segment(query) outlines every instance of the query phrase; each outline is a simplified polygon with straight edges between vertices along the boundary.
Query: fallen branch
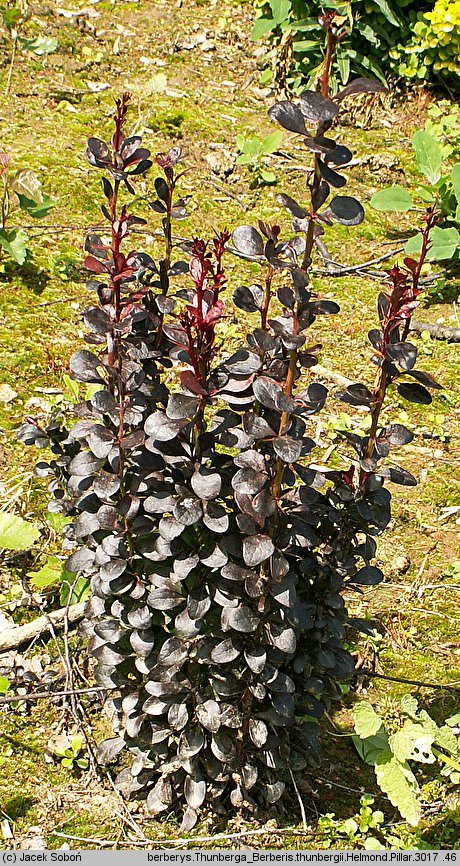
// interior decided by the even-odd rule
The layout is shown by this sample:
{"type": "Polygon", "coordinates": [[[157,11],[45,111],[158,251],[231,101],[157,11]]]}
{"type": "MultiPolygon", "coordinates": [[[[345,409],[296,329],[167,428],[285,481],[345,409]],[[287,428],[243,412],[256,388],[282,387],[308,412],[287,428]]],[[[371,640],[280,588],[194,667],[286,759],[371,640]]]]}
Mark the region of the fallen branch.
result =
{"type": "Polygon", "coordinates": [[[55,629],[63,627],[67,619],[69,623],[74,623],[79,621],[83,618],[86,602],[82,602],[72,605],[68,608],[63,608],[46,615],[39,617],[33,621],[22,626],[15,626],[0,632],[0,653],[17,648],[21,644],[28,642],[38,637],[42,634],[50,630],[50,626],[55,629]]]}
{"type": "Polygon", "coordinates": [[[426,323],[415,319],[411,319],[410,326],[410,330],[420,334],[424,331],[427,331],[430,335],[436,339],[443,340],[450,342],[460,342],[460,327],[451,327],[439,324],[426,323]]]}
{"type": "Polygon", "coordinates": [[[348,387],[353,381],[336,372],[329,370],[320,364],[316,364],[310,368],[311,372],[316,375],[341,387],[348,387]]]}

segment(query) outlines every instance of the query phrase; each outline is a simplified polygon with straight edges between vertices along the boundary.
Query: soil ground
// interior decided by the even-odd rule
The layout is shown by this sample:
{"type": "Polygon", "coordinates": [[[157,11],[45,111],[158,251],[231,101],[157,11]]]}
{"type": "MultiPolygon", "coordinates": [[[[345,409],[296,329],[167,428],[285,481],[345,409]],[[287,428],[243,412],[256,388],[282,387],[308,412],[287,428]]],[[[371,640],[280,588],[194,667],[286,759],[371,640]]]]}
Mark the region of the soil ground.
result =
{"type": "MultiPolygon", "coordinates": [[[[57,206],[43,221],[26,221],[32,255],[22,267],[3,256],[0,266],[0,361],[4,386],[1,398],[0,495],[3,507],[43,523],[43,550],[58,551],[58,540],[45,515],[46,494],[32,474],[33,456],[15,441],[15,431],[27,413],[43,419],[54,403],[73,399],[64,378],[70,354],[81,345],[80,313],[90,300],[81,264],[84,234],[100,222],[100,175],[84,161],[87,136],[108,137],[114,98],[127,89],[133,94],[132,128],[155,153],[176,142],[183,146],[188,172],[181,183],[184,194],[194,191],[192,219],[195,233],[275,218],[288,230],[290,221],[275,200],[281,190],[302,197],[303,173],[295,169],[306,157],[288,133],[270,164],[278,179],[274,186],[257,184],[257,176],[236,164],[236,134],[262,139],[274,130],[266,113],[275,96],[258,85],[264,50],[249,40],[253,6],[233,0],[103,0],[90,3],[53,1],[31,4],[19,35],[57,39],[56,51],[42,57],[19,48],[14,59],[9,94],[1,99],[1,150],[10,154],[12,171],[27,168],[35,171],[57,206]]],[[[390,677],[460,687],[459,606],[460,561],[459,545],[460,501],[458,348],[423,336],[414,336],[423,366],[445,386],[428,408],[394,402],[387,408],[392,420],[406,420],[416,434],[400,461],[420,479],[418,488],[395,488],[392,525],[378,551],[386,582],[346,601],[354,614],[371,619],[379,637],[352,643],[360,665],[390,677]]],[[[130,805],[131,819],[107,782],[44,760],[49,738],[68,723],[57,706],[42,704],[3,711],[0,751],[3,845],[9,848],[8,826],[18,847],[83,847],[131,847],[137,837],[131,821],[137,820],[147,837],[159,841],[179,835],[174,815],[162,823],[146,818],[140,807],[130,805]]],[[[195,835],[204,836],[265,828],[265,835],[210,842],[211,847],[357,847],[343,828],[343,820],[359,813],[361,792],[373,792],[388,824],[399,821],[388,801],[379,796],[372,771],[361,764],[349,739],[349,708],[357,696],[367,696],[380,708],[392,707],[397,697],[411,690],[438,721],[457,712],[459,692],[359,676],[343,706],[326,721],[324,735],[325,761],[321,771],[305,778],[308,832],[303,834],[300,812],[293,819],[291,803],[265,816],[217,822],[205,817],[195,835]]],[[[422,93],[401,103],[388,97],[371,109],[352,108],[338,133],[353,150],[357,163],[350,172],[349,191],[365,203],[378,188],[394,183],[413,184],[416,177],[410,146],[411,133],[423,124],[423,113],[432,96],[422,93]]],[[[333,279],[315,274],[315,291],[340,303],[341,315],[332,328],[319,319],[312,329],[312,342],[323,343],[322,365],[355,380],[373,381],[366,332],[375,325],[380,279],[351,274],[333,279]]],[[[399,247],[412,228],[408,217],[389,218],[367,207],[366,222],[357,230],[335,227],[328,235],[329,253],[343,265],[360,264],[399,247]]],[[[402,845],[458,848],[458,797],[441,777],[422,776],[425,818],[416,833],[400,823],[395,831],[402,845]]],[[[24,576],[33,563],[4,552],[2,564],[0,601],[5,615],[20,623],[59,603],[54,594],[31,593],[24,576]]],[[[419,319],[457,326],[458,280],[450,273],[445,287],[429,284],[419,319]]],[[[346,455],[335,431],[356,422],[333,397],[318,436],[332,468],[346,455]]],[[[59,667],[59,641],[37,642],[15,664],[59,667]]],[[[11,65],[12,40],[4,28],[0,43],[0,91],[6,88],[11,65]]],[[[111,726],[95,698],[87,705],[97,739],[111,726]]],[[[159,225],[150,211],[144,247],[155,251],[159,225]]],[[[229,286],[234,288],[249,270],[237,260],[229,262],[229,286]]],[[[235,315],[221,337],[223,352],[236,340],[240,329],[235,315]]],[[[138,182],[140,212],[145,210],[146,182],[138,182]]],[[[24,225],[24,214],[16,213],[10,225],[24,225]]],[[[187,237],[187,223],[178,224],[187,237]]],[[[83,652],[76,637],[75,652],[83,652]]]]}

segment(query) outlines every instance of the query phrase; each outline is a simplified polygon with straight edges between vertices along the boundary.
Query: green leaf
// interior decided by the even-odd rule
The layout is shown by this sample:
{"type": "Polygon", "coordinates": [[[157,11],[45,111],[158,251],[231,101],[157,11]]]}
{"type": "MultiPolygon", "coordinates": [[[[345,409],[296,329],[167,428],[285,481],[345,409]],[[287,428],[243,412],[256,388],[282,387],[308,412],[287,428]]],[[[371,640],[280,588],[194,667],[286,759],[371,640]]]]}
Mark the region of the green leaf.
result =
{"type": "Polygon", "coordinates": [[[90,593],[90,579],[82,576],[74,583],[76,576],[65,571],[63,566],[61,577],[62,582],[60,594],[60,601],[62,605],[79,603],[89,597],[90,593]]]}
{"type": "Polygon", "coordinates": [[[27,575],[33,585],[39,588],[45,588],[57,584],[60,580],[62,572],[62,562],[56,557],[49,557],[45,564],[37,571],[28,572],[27,575]]]}
{"type": "Polygon", "coordinates": [[[341,53],[337,55],[337,63],[340,75],[341,80],[343,85],[346,85],[348,81],[350,73],[350,60],[345,52],[341,52],[341,53]]]}
{"type": "Polygon", "coordinates": [[[39,205],[33,200],[28,198],[18,192],[18,196],[20,207],[32,217],[38,219],[46,216],[49,211],[57,205],[49,196],[45,195],[42,196],[42,201],[39,205]]]}
{"type": "Polygon", "coordinates": [[[354,721],[354,725],[355,731],[358,737],[365,739],[372,737],[378,733],[382,726],[382,720],[368,701],[362,701],[353,706],[352,714],[354,721]]]}
{"type": "Polygon", "coordinates": [[[452,169],[451,174],[451,178],[454,191],[458,202],[460,203],[460,163],[457,163],[452,169]]]}
{"type": "Polygon", "coordinates": [[[4,229],[0,229],[0,246],[20,265],[24,264],[28,251],[26,246],[27,238],[26,232],[22,229],[15,229],[9,232],[5,231],[4,229]]]}
{"type": "Polygon", "coordinates": [[[282,130],[278,131],[275,131],[269,135],[263,140],[261,150],[260,152],[263,154],[271,154],[277,150],[280,145],[283,138],[283,131],[282,130]]]}
{"type": "Polygon", "coordinates": [[[5,27],[10,31],[13,29],[21,17],[21,12],[19,8],[13,7],[12,8],[4,7],[1,11],[2,19],[5,27]]]}
{"type": "Polygon", "coordinates": [[[379,7],[381,11],[387,20],[396,27],[401,28],[403,25],[401,19],[397,18],[392,9],[388,1],[389,0],[374,0],[375,4],[379,7]]]}
{"type": "Polygon", "coordinates": [[[83,735],[79,734],[73,737],[71,741],[71,748],[75,755],[76,754],[81,750],[83,743],[83,735]]]}
{"type": "Polygon", "coordinates": [[[291,0],[268,0],[272,11],[273,18],[276,24],[279,25],[283,24],[289,18],[292,8],[291,0]]]}
{"type": "Polygon", "coordinates": [[[404,727],[389,737],[389,741],[390,747],[395,757],[402,763],[408,760],[413,760],[423,763],[435,763],[435,757],[432,752],[431,747],[435,739],[433,733],[429,732],[423,725],[408,720],[404,723],[404,727]]]}
{"type": "Polygon", "coordinates": [[[256,41],[261,38],[268,33],[276,29],[277,25],[273,18],[260,18],[255,21],[250,37],[251,41],[256,41]]]}
{"type": "Polygon", "coordinates": [[[389,746],[387,734],[382,727],[378,733],[371,737],[363,739],[357,736],[352,736],[352,741],[358,753],[364,762],[369,765],[374,766],[379,755],[389,750],[389,746]]]}
{"type": "Polygon", "coordinates": [[[418,254],[421,252],[422,246],[422,236],[420,232],[408,239],[404,251],[407,255],[418,254]]]}
{"type": "Polygon", "coordinates": [[[395,186],[384,189],[376,193],[372,198],[370,203],[373,208],[379,211],[394,211],[405,212],[409,210],[414,206],[409,191],[400,185],[395,186]]]}
{"type": "Polygon", "coordinates": [[[450,727],[456,727],[460,725],[460,710],[459,712],[445,720],[446,724],[450,727]]]}
{"type": "Polygon", "coordinates": [[[41,36],[34,39],[22,39],[21,41],[23,50],[32,52],[39,56],[44,56],[56,52],[59,46],[58,40],[53,37],[47,37],[41,36]]]}
{"type": "Polygon", "coordinates": [[[78,758],[75,763],[78,767],[82,769],[87,769],[89,764],[88,759],[84,758],[78,758]]]}
{"type": "Polygon", "coordinates": [[[276,182],[276,176],[273,172],[265,170],[266,169],[260,169],[260,175],[264,182],[268,184],[271,184],[276,182]]]}
{"type": "Polygon", "coordinates": [[[416,793],[417,783],[415,778],[407,764],[400,763],[391,753],[391,751],[381,755],[379,760],[375,767],[377,781],[382,791],[387,794],[390,801],[399,811],[402,817],[412,826],[417,826],[421,816],[421,805],[416,793]]]}
{"type": "Polygon", "coordinates": [[[46,519],[49,525],[57,532],[61,532],[64,526],[71,522],[72,518],[60,513],[48,512],[46,514],[46,519]]]}
{"type": "Polygon", "coordinates": [[[446,260],[452,258],[460,244],[460,232],[454,227],[444,229],[437,226],[430,232],[430,247],[426,258],[430,261],[437,260],[446,260]]]}
{"type": "Polygon", "coordinates": [[[14,514],[4,512],[0,514],[0,547],[15,550],[24,550],[32,546],[39,537],[40,533],[39,529],[34,525],[24,520],[20,517],[14,514]]]}
{"type": "Polygon", "coordinates": [[[442,157],[442,152],[439,142],[429,133],[419,129],[414,135],[412,139],[412,145],[415,151],[417,164],[419,169],[431,184],[436,184],[441,177],[442,157]]]}
{"type": "Polygon", "coordinates": [[[415,721],[418,721],[418,717],[417,713],[418,709],[418,701],[412,694],[407,694],[402,697],[401,702],[401,707],[404,713],[406,714],[415,721]]]}
{"type": "Polygon", "coordinates": [[[294,41],[292,47],[294,52],[301,53],[306,53],[313,50],[317,49],[318,45],[317,41],[309,40],[302,40],[300,41],[294,41]]]}
{"type": "Polygon", "coordinates": [[[61,765],[67,768],[72,768],[73,766],[73,758],[67,758],[63,757],[61,761],[61,765]]]}
{"type": "Polygon", "coordinates": [[[0,676],[0,695],[5,695],[11,687],[11,684],[7,677],[3,676],[0,676]]]}

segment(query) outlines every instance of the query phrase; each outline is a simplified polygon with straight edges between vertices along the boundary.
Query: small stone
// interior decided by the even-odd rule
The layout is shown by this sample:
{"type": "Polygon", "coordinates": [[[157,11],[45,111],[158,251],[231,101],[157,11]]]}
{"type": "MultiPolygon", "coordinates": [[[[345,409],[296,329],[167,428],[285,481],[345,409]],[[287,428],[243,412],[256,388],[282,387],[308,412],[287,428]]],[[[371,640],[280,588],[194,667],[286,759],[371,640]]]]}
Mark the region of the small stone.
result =
{"type": "Polygon", "coordinates": [[[18,396],[17,392],[8,384],[4,383],[0,385],[0,402],[7,404],[13,402],[18,396]]]}

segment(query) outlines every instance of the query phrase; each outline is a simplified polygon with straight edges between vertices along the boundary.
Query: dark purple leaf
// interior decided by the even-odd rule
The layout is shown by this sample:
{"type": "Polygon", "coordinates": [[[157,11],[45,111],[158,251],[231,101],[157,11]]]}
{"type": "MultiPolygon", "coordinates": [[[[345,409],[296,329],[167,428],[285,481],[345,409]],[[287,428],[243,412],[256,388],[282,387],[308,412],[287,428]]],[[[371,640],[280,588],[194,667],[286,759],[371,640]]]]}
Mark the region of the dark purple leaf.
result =
{"type": "Polygon", "coordinates": [[[292,215],[301,219],[305,218],[308,214],[308,210],[302,207],[290,196],[286,194],[281,194],[277,196],[277,201],[285,207],[292,215]]]}
{"type": "Polygon", "coordinates": [[[341,101],[346,97],[365,93],[388,92],[386,87],[380,82],[374,79],[362,78],[358,78],[351,82],[335,96],[336,101],[341,101]]]}
{"type": "Polygon", "coordinates": [[[340,188],[346,185],[347,181],[345,177],[339,174],[332,169],[324,162],[320,159],[318,159],[318,163],[321,176],[326,182],[335,188],[340,188]]]}
{"type": "Polygon", "coordinates": [[[252,567],[259,564],[267,559],[271,556],[275,549],[272,539],[267,535],[261,534],[246,537],[243,542],[243,558],[246,565],[252,567]]]}
{"type": "Polygon", "coordinates": [[[347,196],[337,196],[332,199],[327,208],[322,214],[340,224],[348,226],[355,226],[361,224],[364,219],[364,209],[357,199],[347,196]]]}
{"type": "Polygon", "coordinates": [[[276,382],[274,380],[267,377],[258,377],[253,384],[253,392],[256,399],[264,406],[270,409],[276,409],[277,407],[276,401],[283,392],[281,386],[276,382]]]}
{"type": "Polygon", "coordinates": [[[211,651],[211,660],[217,664],[226,664],[236,659],[242,651],[236,647],[232,639],[228,638],[215,646],[211,651]]]}
{"type": "Polygon", "coordinates": [[[157,177],[154,182],[155,189],[158,197],[160,199],[165,203],[168,203],[169,199],[169,189],[168,185],[165,180],[161,177],[157,177]]]}
{"type": "Polygon", "coordinates": [[[330,193],[330,186],[326,181],[322,180],[319,186],[314,188],[311,193],[312,199],[312,205],[317,212],[327,199],[330,193]]]}
{"type": "Polygon", "coordinates": [[[379,319],[381,323],[387,320],[390,310],[390,302],[387,295],[381,292],[378,297],[378,309],[379,319]]]}
{"type": "Polygon", "coordinates": [[[414,437],[413,433],[401,424],[390,424],[385,428],[384,433],[391,445],[398,446],[404,445],[410,443],[414,437]]]}
{"type": "Polygon", "coordinates": [[[203,508],[203,523],[211,532],[220,534],[227,532],[229,525],[229,516],[221,504],[210,502],[206,502],[203,508]]]}
{"type": "Polygon", "coordinates": [[[338,167],[345,166],[349,164],[353,157],[352,152],[346,147],[342,145],[337,145],[335,149],[324,157],[324,161],[329,164],[330,163],[338,167]]]}
{"type": "Polygon", "coordinates": [[[299,99],[301,112],[304,117],[313,123],[317,124],[330,121],[337,116],[339,110],[336,104],[316,91],[312,91],[306,90],[300,94],[299,99]]]}
{"type": "Polygon", "coordinates": [[[420,383],[428,388],[442,390],[442,386],[429,374],[425,372],[417,370],[410,370],[409,375],[420,383]]]}
{"type": "Polygon", "coordinates": [[[71,377],[77,381],[91,383],[103,384],[103,380],[99,372],[104,369],[104,366],[97,356],[86,350],[79,350],[71,356],[70,363],[71,377]]]}
{"type": "Polygon", "coordinates": [[[196,470],[191,479],[191,485],[194,492],[200,499],[209,500],[214,499],[219,495],[221,487],[221,480],[220,475],[208,469],[204,466],[200,466],[198,470],[196,470]]]}
{"type": "Polygon", "coordinates": [[[256,229],[250,226],[240,226],[234,230],[232,237],[232,242],[237,252],[244,256],[252,258],[261,258],[264,254],[264,243],[262,237],[256,229]]]}
{"type": "Polygon", "coordinates": [[[284,128],[288,130],[299,134],[308,135],[302,112],[291,102],[284,100],[275,104],[269,109],[268,113],[271,119],[276,122],[284,128]]]}
{"type": "Polygon", "coordinates": [[[86,151],[86,156],[91,165],[104,168],[111,162],[111,155],[108,147],[104,142],[97,138],[92,137],[88,139],[86,151]]]}
{"type": "Polygon", "coordinates": [[[257,285],[248,286],[239,286],[233,293],[233,301],[236,306],[246,312],[255,312],[261,309],[264,299],[264,292],[261,286],[257,285]]]}
{"type": "Polygon", "coordinates": [[[338,304],[332,301],[322,299],[320,300],[310,302],[309,307],[312,312],[316,315],[334,315],[340,312],[340,308],[338,304]]]}
{"type": "Polygon", "coordinates": [[[374,398],[372,393],[365,385],[358,383],[349,386],[343,391],[336,392],[335,396],[343,402],[353,406],[365,406],[369,407],[372,403],[374,398]]]}
{"type": "Polygon", "coordinates": [[[180,420],[191,419],[196,413],[198,402],[197,398],[187,395],[178,393],[170,395],[166,411],[167,417],[172,420],[180,420]]]}
{"type": "Polygon", "coordinates": [[[423,385],[416,383],[397,382],[396,386],[400,396],[409,401],[412,402],[424,405],[429,405],[432,401],[432,397],[423,385]]]}
{"type": "Polygon", "coordinates": [[[260,619],[250,608],[242,603],[235,607],[229,606],[223,607],[221,617],[221,624],[223,631],[227,631],[231,629],[244,633],[252,633],[257,629],[260,619]]]}
{"type": "Polygon", "coordinates": [[[248,727],[249,735],[252,741],[257,748],[262,748],[267,741],[268,737],[268,727],[262,719],[258,719],[250,718],[249,720],[248,727]]]}
{"type": "Polygon", "coordinates": [[[300,456],[302,452],[302,441],[296,440],[286,435],[280,436],[273,440],[273,444],[274,450],[278,457],[286,463],[291,463],[296,461],[300,456]]]}
{"type": "Polygon", "coordinates": [[[118,756],[124,747],[126,742],[120,737],[116,737],[104,740],[97,746],[97,758],[98,764],[103,765],[113,762],[118,756]]]}
{"type": "Polygon", "coordinates": [[[379,584],[384,578],[383,572],[379,568],[372,566],[366,566],[361,569],[353,576],[349,580],[350,583],[368,586],[373,586],[379,584]]]}
{"type": "Polygon", "coordinates": [[[183,425],[182,421],[172,421],[162,412],[158,411],[147,417],[144,428],[146,434],[157,441],[164,442],[175,439],[183,425]]]}
{"type": "Polygon", "coordinates": [[[417,357],[417,348],[412,344],[408,342],[397,342],[395,343],[389,343],[386,349],[387,355],[394,361],[396,361],[403,370],[408,371],[414,367],[417,357]]]}
{"type": "Polygon", "coordinates": [[[415,477],[409,472],[399,467],[389,467],[388,471],[390,479],[393,483],[398,484],[404,486],[411,486],[409,487],[417,486],[417,481],[415,477]]]}

